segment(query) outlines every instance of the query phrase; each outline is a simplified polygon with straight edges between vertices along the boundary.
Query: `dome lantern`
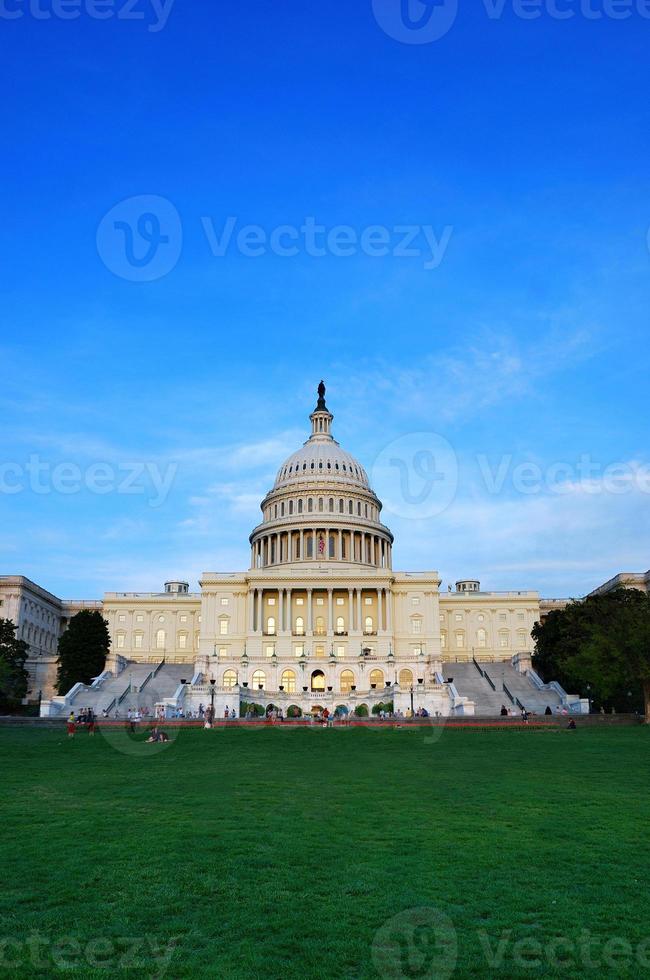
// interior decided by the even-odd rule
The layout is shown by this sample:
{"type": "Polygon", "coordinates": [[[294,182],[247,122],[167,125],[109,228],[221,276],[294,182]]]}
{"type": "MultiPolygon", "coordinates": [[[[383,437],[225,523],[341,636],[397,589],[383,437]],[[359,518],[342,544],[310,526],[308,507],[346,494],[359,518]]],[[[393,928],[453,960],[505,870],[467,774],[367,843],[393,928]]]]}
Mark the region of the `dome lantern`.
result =
{"type": "Polygon", "coordinates": [[[332,439],[331,430],[331,424],[334,417],[327,408],[325,400],[326,387],[322,379],[318,387],[318,400],[314,412],[309,416],[312,423],[312,438],[322,437],[328,439],[332,439]]]}

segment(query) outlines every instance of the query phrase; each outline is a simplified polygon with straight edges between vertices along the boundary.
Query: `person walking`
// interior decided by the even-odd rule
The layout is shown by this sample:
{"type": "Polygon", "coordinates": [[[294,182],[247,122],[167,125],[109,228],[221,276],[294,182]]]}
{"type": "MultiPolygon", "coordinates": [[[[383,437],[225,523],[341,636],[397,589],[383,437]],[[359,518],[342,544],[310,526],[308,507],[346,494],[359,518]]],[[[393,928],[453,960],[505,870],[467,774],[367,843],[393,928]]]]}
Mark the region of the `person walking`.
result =
{"type": "Polygon", "coordinates": [[[69,738],[73,738],[75,734],[76,729],[76,725],[74,712],[71,712],[68,718],[67,723],[67,733],[69,738]]]}

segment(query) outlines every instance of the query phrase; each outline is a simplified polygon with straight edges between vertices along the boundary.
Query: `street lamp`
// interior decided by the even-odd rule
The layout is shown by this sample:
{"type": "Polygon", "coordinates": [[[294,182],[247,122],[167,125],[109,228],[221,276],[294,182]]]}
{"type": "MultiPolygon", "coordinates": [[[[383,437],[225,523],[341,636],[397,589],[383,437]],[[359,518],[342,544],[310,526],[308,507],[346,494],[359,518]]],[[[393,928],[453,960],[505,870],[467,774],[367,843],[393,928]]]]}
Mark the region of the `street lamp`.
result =
{"type": "Polygon", "coordinates": [[[411,683],[410,688],[410,699],[411,713],[411,717],[415,716],[414,715],[414,690],[413,683],[411,683]]]}

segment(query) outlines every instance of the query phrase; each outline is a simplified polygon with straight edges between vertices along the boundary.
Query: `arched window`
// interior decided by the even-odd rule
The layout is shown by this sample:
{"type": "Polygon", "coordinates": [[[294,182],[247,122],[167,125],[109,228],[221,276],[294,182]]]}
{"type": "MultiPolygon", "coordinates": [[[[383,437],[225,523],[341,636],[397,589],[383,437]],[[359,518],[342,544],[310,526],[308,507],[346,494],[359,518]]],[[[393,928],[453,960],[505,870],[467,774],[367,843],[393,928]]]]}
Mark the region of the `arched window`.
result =
{"type": "Polygon", "coordinates": [[[409,687],[413,682],[413,674],[411,670],[405,668],[400,671],[399,676],[399,682],[400,686],[405,687],[409,687]]]}
{"type": "Polygon", "coordinates": [[[339,513],[343,514],[344,512],[344,503],[343,498],[339,499],[339,513]]]}
{"type": "Polygon", "coordinates": [[[271,616],[267,618],[267,627],[266,631],[268,635],[275,635],[276,631],[276,622],[274,617],[271,616]]]}
{"type": "Polygon", "coordinates": [[[237,675],[235,670],[229,669],[224,672],[223,677],[223,687],[229,690],[235,687],[237,683],[237,675]]]}
{"type": "Polygon", "coordinates": [[[290,500],[289,503],[289,514],[291,515],[293,514],[294,506],[293,500],[290,500]]]}
{"type": "Polygon", "coordinates": [[[308,512],[313,512],[313,500],[314,499],[310,498],[308,500],[308,512]]]}
{"type": "Polygon", "coordinates": [[[334,511],[334,500],[333,498],[329,498],[329,511],[332,512],[334,511]]]}
{"type": "Polygon", "coordinates": [[[156,649],[165,649],[165,641],[166,637],[165,630],[159,629],[156,633],[156,649]]]}
{"type": "Polygon", "coordinates": [[[295,693],[296,689],[296,675],[293,670],[287,669],[281,674],[281,686],[283,686],[286,693],[295,693]]]}
{"type": "Polygon", "coordinates": [[[378,688],[384,686],[384,675],[382,670],[378,669],[375,669],[371,671],[369,680],[371,685],[375,684],[378,688]]]}
{"type": "Polygon", "coordinates": [[[264,689],[266,681],[266,676],[264,671],[258,669],[253,673],[252,678],[253,690],[264,689]]]}
{"type": "Polygon", "coordinates": [[[303,503],[302,499],[299,499],[298,502],[298,513],[301,514],[302,514],[303,510],[303,503]]]}
{"type": "Polygon", "coordinates": [[[305,631],[304,624],[304,617],[298,616],[295,621],[295,635],[304,635],[305,631]]]}
{"type": "Polygon", "coordinates": [[[370,634],[374,632],[373,620],[371,616],[366,616],[364,622],[364,631],[366,634],[370,634]]]}
{"type": "Polygon", "coordinates": [[[351,516],[353,512],[353,502],[354,501],[350,500],[348,502],[348,511],[351,516]]]}
{"type": "Polygon", "coordinates": [[[320,636],[325,635],[326,632],[324,622],[324,618],[319,615],[316,619],[316,625],[315,634],[320,636]]]}
{"type": "Polygon", "coordinates": [[[319,512],[323,512],[324,507],[323,506],[323,499],[321,496],[318,500],[318,508],[319,512]]]}
{"type": "Polygon", "coordinates": [[[325,676],[323,671],[317,670],[312,672],[311,679],[311,688],[312,692],[325,692],[325,676]]]}
{"type": "Polygon", "coordinates": [[[479,648],[485,648],[487,645],[487,634],[485,628],[479,628],[477,632],[477,640],[479,648]]]}
{"type": "Polygon", "coordinates": [[[345,624],[344,617],[340,616],[336,620],[336,632],[339,634],[343,634],[345,631],[345,624]]]}
{"type": "Polygon", "coordinates": [[[345,670],[341,672],[340,679],[340,689],[342,693],[349,693],[355,682],[354,673],[350,670],[345,670]]]}

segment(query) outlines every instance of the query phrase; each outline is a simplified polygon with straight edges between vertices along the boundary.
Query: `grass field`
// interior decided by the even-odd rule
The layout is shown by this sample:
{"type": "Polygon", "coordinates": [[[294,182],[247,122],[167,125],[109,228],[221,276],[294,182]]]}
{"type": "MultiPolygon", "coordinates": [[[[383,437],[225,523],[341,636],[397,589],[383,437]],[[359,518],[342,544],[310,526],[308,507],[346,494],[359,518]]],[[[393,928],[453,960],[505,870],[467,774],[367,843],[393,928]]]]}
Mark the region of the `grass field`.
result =
{"type": "Polygon", "coordinates": [[[163,750],[118,732],[66,739],[64,731],[0,727],[1,822],[0,973],[9,976],[204,976],[225,978],[642,976],[650,970],[650,901],[648,894],[650,803],[650,732],[642,728],[567,731],[445,731],[435,739],[425,730],[184,730],[163,750]]]}

